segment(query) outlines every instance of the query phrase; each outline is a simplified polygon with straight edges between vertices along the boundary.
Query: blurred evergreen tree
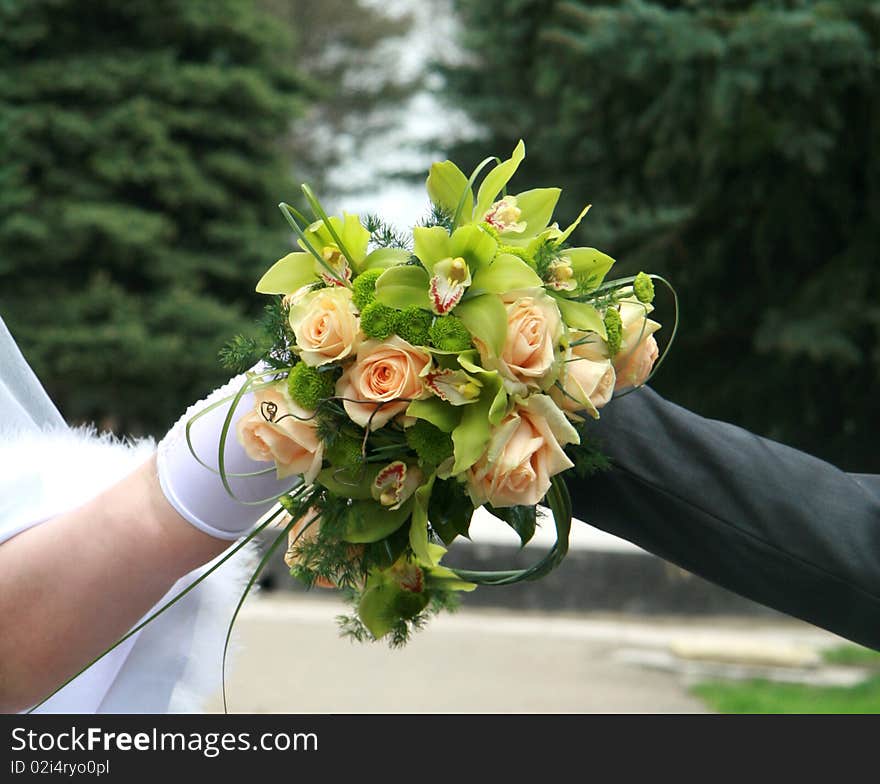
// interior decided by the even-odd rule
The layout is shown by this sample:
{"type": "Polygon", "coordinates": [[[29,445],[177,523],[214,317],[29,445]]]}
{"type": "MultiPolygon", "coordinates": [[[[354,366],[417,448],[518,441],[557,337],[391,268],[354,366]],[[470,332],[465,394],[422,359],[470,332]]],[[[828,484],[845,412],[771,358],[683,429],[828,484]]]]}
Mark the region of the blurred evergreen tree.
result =
{"type": "Polygon", "coordinates": [[[599,246],[621,260],[615,272],[648,269],[669,275],[682,297],[682,332],[654,386],[674,400],[703,414],[729,420],[858,470],[880,471],[876,437],[880,423],[880,266],[877,261],[880,244],[880,4],[870,0],[714,0],[666,1],[457,0],[470,62],[446,72],[451,97],[484,126],[485,138],[452,151],[464,163],[475,163],[489,151],[506,155],[520,136],[526,139],[528,156],[517,181],[532,186],[558,184],[566,188],[561,218],[570,218],[584,201],[594,204],[578,240],[599,246]]]}
{"type": "Polygon", "coordinates": [[[318,191],[327,193],[332,184],[328,182],[328,171],[344,160],[360,157],[364,143],[385,131],[399,119],[393,110],[405,102],[418,88],[420,74],[413,74],[396,62],[390,44],[410,32],[413,19],[399,7],[394,14],[373,0],[259,0],[260,5],[291,32],[297,44],[284,52],[288,65],[307,75],[314,97],[288,136],[285,145],[290,155],[298,164],[298,173],[318,191]]]}
{"type": "Polygon", "coordinates": [[[282,254],[289,241],[277,202],[294,194],[295,184],[279,143],[301,106],[304,90],[296,71],[279,55],[292,45],[285,30],[247,0],[132,0],[5,0],[0,6],[0,309],[26,355],[69,421],[93,419],[124,432],[163,432],[186,404],[201,397],[226,376],[217,361],[217,350],[236,332],[247,331],[260,307],[253,285],[267,265],[282,254]]]}

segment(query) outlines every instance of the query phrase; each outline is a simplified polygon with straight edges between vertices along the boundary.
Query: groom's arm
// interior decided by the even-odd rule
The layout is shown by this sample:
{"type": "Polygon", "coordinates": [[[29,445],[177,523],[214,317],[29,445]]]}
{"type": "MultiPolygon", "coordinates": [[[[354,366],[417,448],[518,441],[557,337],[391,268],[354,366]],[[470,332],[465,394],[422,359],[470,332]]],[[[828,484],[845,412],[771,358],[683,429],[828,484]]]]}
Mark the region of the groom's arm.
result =
{"type": "Polygon", "coordinates": [[[725,423],[706,419],[664,400],[647,387],[610,403],[587,429],[613,464],[612,469],[583,480],[568,480],[576,517],[624,538],[715,583],[765,605],[816,624],[859,643],[880,650],[880,477],[848,474],[819,459],[725,423]]]}

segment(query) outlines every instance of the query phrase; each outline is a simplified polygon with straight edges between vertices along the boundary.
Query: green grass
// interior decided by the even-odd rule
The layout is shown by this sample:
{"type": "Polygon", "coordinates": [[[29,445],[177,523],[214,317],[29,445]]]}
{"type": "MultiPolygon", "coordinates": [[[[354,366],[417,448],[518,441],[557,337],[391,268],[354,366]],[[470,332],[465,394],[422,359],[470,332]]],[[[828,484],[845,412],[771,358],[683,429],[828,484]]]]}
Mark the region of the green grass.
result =
{"type": "Polygon", "coordinates": [[[808,713],[832,713],[836,714],[857,713],[880,713],[880,653],[857,646],[848,645],[826,651],[822,656],[826,661],[837,665],[858,666],[878,670],[876,674],[861,684],[851,687],[822,687],[797,684],[785,684],[762,680],[739,682],[709,682],[698,684],[691,691],[712,709],[721,713],[771,713],[775,714],[808,713]]]}
{"type": "Polygon", "coordinates": [[[823,657],[826,662],[838,665],[855,666],[870,668],[875,669],[880,669],[880,652],[859,646],[853,645],[844,645],[823,652],[823,657]]]}

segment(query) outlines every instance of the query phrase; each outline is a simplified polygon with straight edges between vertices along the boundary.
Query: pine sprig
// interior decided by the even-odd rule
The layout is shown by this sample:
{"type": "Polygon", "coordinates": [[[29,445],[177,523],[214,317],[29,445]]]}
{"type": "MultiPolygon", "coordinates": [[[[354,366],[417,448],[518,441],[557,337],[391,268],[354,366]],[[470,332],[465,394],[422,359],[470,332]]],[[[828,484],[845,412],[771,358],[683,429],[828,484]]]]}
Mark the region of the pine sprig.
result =
{"type": "Polygon", "coordinates": [[[453,230],[453,217],[452,213],[437,205],[432,204],[429,213],[417,224],[424,227],[434,227],[438,226],[443,228],[451,233],[453,230]]]}
{"type": "Polygon", "coordinates": [[[370,214],[365,216],[363,220],[365,228],[370,232],[371,240],[376,247],[385,248],[395,248],[411,250],[411,243],[408,235],[398,230],[375,214],[370,214]]]}
{"type": "MultiPolygon", "coordinates": [[[[412,635],[424,629],[432,617],[442,612],[455,612],[460,605],[460,598],[454,591],[432,590],[429,604],[422,612],[408,620],[400,619],[383,639],[392,650],[405,647],[412,635]]],[[[373,642],[377,641],[365,626],[357,615],[356,608],[360,598],[360,592],[353,590],[345,592],[345,600],[354,607],[352,613],[338,615],[336,619],[339,626],[341,636],[349,638],[353,642],[373,642]]]]}
{"type": "Polygon", "coordinates": [[[574,470],[577,476],[582,479],[597,473],[611,468],[611,461],[600,449],[595,439],[588,436],[583,425],[578,428],[580,436],[580,444],[572,444],[566,447],[566,452],[574,464],[574,470]]]}
{"type": "Polygon", "coordinates": [[[273,368],[289,367],[297,360],[288,347],[293,341],[285,307],[281,297],[275,297],[266,306],[256,325],[256,334],[252,336],[237,335],[221,348],[218,355],[223,367],[235,373],[245,372],[262,359],[273,368]]]}

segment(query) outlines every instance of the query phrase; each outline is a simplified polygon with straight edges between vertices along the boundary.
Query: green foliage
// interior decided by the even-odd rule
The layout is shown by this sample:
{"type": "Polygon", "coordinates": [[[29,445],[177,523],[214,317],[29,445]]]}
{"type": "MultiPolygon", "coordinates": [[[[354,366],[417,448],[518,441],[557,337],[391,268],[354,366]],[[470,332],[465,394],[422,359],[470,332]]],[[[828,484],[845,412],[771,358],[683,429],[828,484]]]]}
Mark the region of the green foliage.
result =
{"type": "Polygon", "coordinates": [[[376,301],[371,303],[362,311],[360,321],[361,329],[367,337],[378,340],[386,340],[394,331],[396,323],[396,313],[394,309],[376,301]]]}
{"type": "Polygon", "coordinates": [[[473,505],[466,491],[464,484],[455,479],[451,478],[444,480],[436,480],[431,495],[428,511],[428,517],[433,531],[438,535],[445,545],[449,545],[457,536],[468,536],[470,522],[474,512],[473,505]]]}
{"type": "Polygon", "coordinates": [[[409,249],[411,242],[407,234],[399,231],[376,215],[372,214],[363,216],[363,224],[371,234],[371,241],[381,248],[390,248],[409,249]]]}
{"type": "Polygon", "coordinates": [[[537,508],[533,506],[516,506],[501,508],[495,508],[486,503],[486,509],[493,515],[507,523],[519,536],[523,547],[531,540],[535,533],[537,522],[537,508]]]}
{"type": "Polygon", "coordinates": [[[366,307],[374,301],[376,282],[384,270],[380,269],[372,269],[364,272],[356,277],[352,284],[352,297],[354,305],[359,311],[363,311],[366,307]]]}
{"type": "Polygon", "coordinates": [[[453,455],[453,443],[450,434],[444,432],[434,425],[423,419],[417,419],[415,424],[405,429],[406,441],[409,446],[416,454],[424,465],[436,467],[453,455]]]}
{"type": "Polygon", "coordinates": [[[565,451],[574,464],[573,470],[579,478],[584,478],[599,471],[608,470],[611,466],[611,462],[601,449],[595,438],[589,435],[588,425],[582,425],[578,428],[580,443],[566,446],[565,451]]]}
{"type": "MultiPolygon", "coordinates": [[[[390,648],[397,649],[405,646],[413,634],[423,629],[432,616],[445,612],[453,612],[459,607],[460,598],[457,592],[433,589],[429,594],[427,607],[410,619],[399,619],[384,638],[390,648]]],[[[357,642],[375,641],[374,637],[359,618],[354,610],[351,614],[336,616],[341,635],[357,642]]],[[[363,595],[355,589],[347,592],[346,599],[353,607],[357,607],[363,595]]]]}
{"type": "Polygon", "coordinates": [[[217,363],[218,350],[229,335],[240,331],[243,337],[227,351],[226,359],[237,366],[261,349],[252,322],[260,303],[252,288],[267,264],[285,246],[285,234],[274,204],[291,188],[290,168],[282,159],[278,143],[299,110],[301,93],[295,70],[278,68],[274,54],[291,44],[277,27],[245,0],[134,0],[124,3],[96,0],[85,10],[75,0],[11,0],[0,7],[0,310],[33,366],[70,421],[90,419],[131,432],[162,432],[184,407],[229,376],[217,363]]]}
{"type": "MultiPolygon", "coordinates": [[[[446,72],[452,98],[486,131],[483,137],[446,151],[468,172],[488,150],[509,150],[518,138],[526,139],[529,153],[513,183],[552,182],[564,188],[557,214],[562,224],[588,201],[595,205],[571,241],[608,249],[623,276],[648,268],[671,279],[682,297],[682,320],[678,343],[654,383],[663,394],[703,414],[730,420],[862,471],[880,470],[880,457],[874,445],[878,412],[873,392],[880,382],[880,269],[875,262],[880,239],[880,158],[875,154],[880,111],[880,25],[873,0],[779,2],[775,0],[653,0],[456,0],[469,57],[446,72]]],[[[657,318],[669,329],[671,313],[668,296],[659,293],[657,318]]]]}
{"type": "Polygon", "coordinates": [[[464,323],[457,317],[449,315],[435,319],[429,330],[429,338],[434,347],[443,351],[460,352],[469,349],[472,344],[471,335],[464,323]]]}
{"type": "Polygon", "coordinates": [[[317,408],[320,403],[334,394],[335,386],[335,373],[331,371],[324,371],[309,366],[303,362],[299,362],[290,371],[287,381],[288,391],[292,399],[304,408],[311,411],[317,408]]]}
{"type": "Polygon", "coordinates": [[[394,330],[398,336],[415,346],[424,346],[428,344],[429,336],[429,329],[432,325],[433,315],[429,312],[417,307],[410,307],[395,313],[394,330]]]}

